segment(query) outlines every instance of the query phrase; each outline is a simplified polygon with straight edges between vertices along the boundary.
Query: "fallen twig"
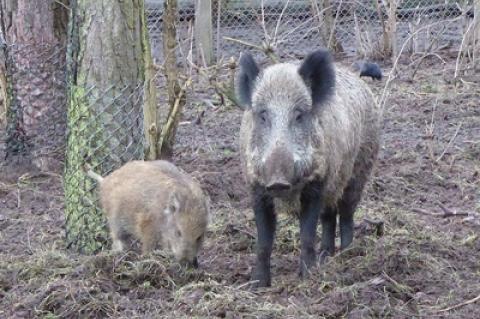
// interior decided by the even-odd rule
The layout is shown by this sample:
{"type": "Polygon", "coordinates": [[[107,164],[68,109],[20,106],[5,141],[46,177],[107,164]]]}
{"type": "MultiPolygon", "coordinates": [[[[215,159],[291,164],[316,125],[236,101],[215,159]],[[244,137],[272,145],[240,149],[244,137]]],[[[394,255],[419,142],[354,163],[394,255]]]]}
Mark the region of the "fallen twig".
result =
{"type": "Polygon", "coordinates": [[[456,309],[467,305],[470,304],[474,303],[480,300],[480,295],[478,295],[478,296],[472,299],[468,300],[464,302],[453,306],[438,310],[437,312],[444,312],[456,309]]]}
{"type": "Polygon", "coordinates": [[[420,208],[412,208],[412,211],[418,213],[431,216],[445,218],[452,217],[456,217],[469,216],[469,214],[464,212],[459,212],[453,211],[447,208],[442,204],[438,202],[439,207],[442,209],[443,213],[432,213],[427,211],[420,208]]]}
{"type": "Polygon", "coordinates": [[[457,216],[466,216],[470,215],[468,213],[460,212],[453,211],[447,208],[447,207],[440,203],[438,203],[438,205],[442,210],[444,213],[442,217],[446,217],[457,216]]]}

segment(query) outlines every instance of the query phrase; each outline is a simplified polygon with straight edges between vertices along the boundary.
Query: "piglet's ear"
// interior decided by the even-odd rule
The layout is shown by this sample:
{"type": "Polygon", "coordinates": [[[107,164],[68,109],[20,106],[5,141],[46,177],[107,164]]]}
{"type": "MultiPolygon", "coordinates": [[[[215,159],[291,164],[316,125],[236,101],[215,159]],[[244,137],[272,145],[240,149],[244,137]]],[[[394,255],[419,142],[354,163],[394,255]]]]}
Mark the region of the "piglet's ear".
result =
{"type": "Polygon", "coordinates": [[[305,82],[311,89],[312,95],[312,101],[314,106],[322,104],[325,101],[334,93],[335,83],[335,72],[332,60],[332,57],[328,50],[320,49],[309,54],[304,60],[299,68],[298,72],[305,82]]]}
{"type": "Polygon", "coordinates": [[[259,69],[251,54],[249,53],[242,53],[239,62],[239,69],[237,74],[236,83],[236,94],[242,108],[245,109],[251,107],[252,103],[252,97],[255,81],[259,73],[259,69]]]}

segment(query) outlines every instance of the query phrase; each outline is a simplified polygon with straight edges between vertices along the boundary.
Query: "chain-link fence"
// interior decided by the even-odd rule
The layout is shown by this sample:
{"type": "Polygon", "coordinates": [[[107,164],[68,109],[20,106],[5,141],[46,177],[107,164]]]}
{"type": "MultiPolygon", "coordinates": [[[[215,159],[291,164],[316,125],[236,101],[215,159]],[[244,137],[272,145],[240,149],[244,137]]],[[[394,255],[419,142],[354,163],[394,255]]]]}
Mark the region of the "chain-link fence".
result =
{"type": "Polygon", "coordinates": [[[38,167],[45,170],[58,170],[63,160],[65,148],[66,114],[65,47],[53,44],[6,44],[4,49],[6,60],[6,77],[10,83],[7,87],[11,99],[5,115],[7,120],[6,141],[7,155],[26,154],[32,155],[33,160],[38,167]]]}
{"type": "Polygon", "coordinates": [[[108,241],[105,220],[98,201],[98,183],[85,175],[85,164],[89,165],[92,170],[103,176],[111,172],[126,162],[137,159],[143,159],[144,152],[143,113],[143,83],[124,86],[112,84],[107,90],[97,87],[86,88],[80,96],[72,96],[71,104],[69,108],[68,147],[65,177],[66,209],[66,228],[67,246],[79,251],[93,252],[103,247],[108,241]]]}
{"type": "MultiPolygon", "coordinates": [[[[242,50],[269,45],[280,57],[300,57],[315,47],[326,46],[334,39],[338,42],[335,49],[351,56],[364,56],[378,58],[384,31],[388,31],[389,5],[396,2],[395,16],[396,32],[395,44],[400,47],[408,38],[411,43],[408,48],[411,54],[459,44],[465,31],[467,21],[473,17],[472,5],[474,0],[398,0],[394,1],[378,0],[359,1],[355,0],[254,0],[247,1],[233,0],[212,0],[212,19],[214,48],[217,58],[235,56],[242,50]]],[[[194,1],[179,1],[178,33],[179,43],[184,45],[183,51],[187,53],[192,37],[192,29],[195,12],[194,1]]],[[[164,1],[159,0],[146,1],[153,52],[159,58],[161,42],[161,17],[164,1]]]]}

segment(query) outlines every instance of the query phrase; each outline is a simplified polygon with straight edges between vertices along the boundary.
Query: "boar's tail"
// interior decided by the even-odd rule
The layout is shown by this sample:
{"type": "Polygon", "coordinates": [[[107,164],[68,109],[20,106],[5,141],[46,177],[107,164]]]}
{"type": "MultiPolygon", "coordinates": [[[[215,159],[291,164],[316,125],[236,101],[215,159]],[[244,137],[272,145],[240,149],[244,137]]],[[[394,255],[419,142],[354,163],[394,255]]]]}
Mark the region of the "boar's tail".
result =
{"type": "Polygon", "coordinates": [[[87,164],[85,164],[84,167],[83,167],[86,174],[86,175],[100,183],[102,182],[104,178],[98,174],[93,171],[91,167],[87,164]]]}

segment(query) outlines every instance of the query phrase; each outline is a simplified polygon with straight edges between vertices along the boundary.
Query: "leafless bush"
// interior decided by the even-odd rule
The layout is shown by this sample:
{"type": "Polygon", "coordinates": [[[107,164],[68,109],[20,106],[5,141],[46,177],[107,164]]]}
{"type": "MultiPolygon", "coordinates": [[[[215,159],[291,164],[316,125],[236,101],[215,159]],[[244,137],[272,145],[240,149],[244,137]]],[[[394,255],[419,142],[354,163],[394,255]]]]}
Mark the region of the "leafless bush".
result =
{"type": "Polygon", "coordinates": [[[356,48],[357,56],[361,58],[375,59],[379,59],[384,58],[385,54],[379,39],[374,33],[372,29],[368,24],[361,26],[356,15],[354,15],[355,25],[355,32],[356,48]]]}

